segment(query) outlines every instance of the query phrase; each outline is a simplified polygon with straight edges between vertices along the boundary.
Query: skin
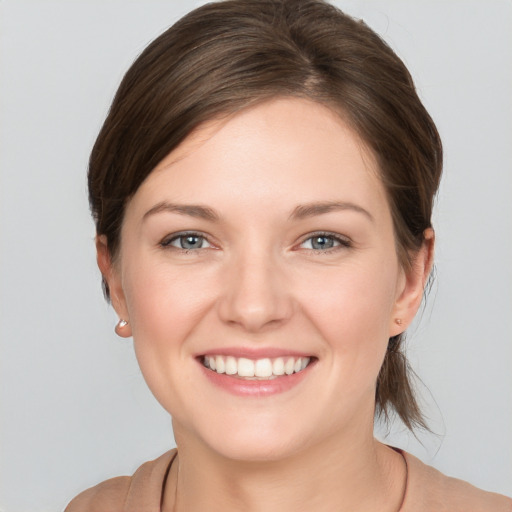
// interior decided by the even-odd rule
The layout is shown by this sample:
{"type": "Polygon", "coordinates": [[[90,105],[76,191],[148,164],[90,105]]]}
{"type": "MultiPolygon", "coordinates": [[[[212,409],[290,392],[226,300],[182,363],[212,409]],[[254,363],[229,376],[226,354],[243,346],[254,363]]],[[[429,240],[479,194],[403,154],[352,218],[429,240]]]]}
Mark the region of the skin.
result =
{"type": "Polygon", "coordinates": [[[164,511],[177,492],[176,510],[317,511],[398,511],[406,484],[403,457],[372,438],[376,380],[390,337],[406,329],[418,309],[432,262],[433,232],[427,229],[424,246],[414,255],[412,268],[406,272],[397,258],[391,213],[374,157],[341,118],[321,104],[294,98],[269,101],[220,121],[205,124],[168,155],[148,177],[127,205],[121,236],[120,254],[113,263],[103,236],[97,238],[98,264],[110,287],[113,304],[120,318],[130,321],[118,334],[133,337],[137,357],[146,382],[163,407],[171,414],[180,458],[168,478],[164,511]],[[315,361],[299,384],[286,392],[260,397],[236,396],[210,383],[196,357],[206,351],[228,347],[273,348],[308,353],[315,361]],[[163,202],[207,206],[221,218],[215,221],[169,210],[150,211],[163,202]],[[299,205],[340,201],[346,207],[299,218],[290,217],[299,205]],[[184,252],[175,236],[185,230],[205,236],[202,246],[184,252]],[[313,248],[311,236],[326,231],[341,239],[327,238],[334,246],[329,250],[313,248]]]}

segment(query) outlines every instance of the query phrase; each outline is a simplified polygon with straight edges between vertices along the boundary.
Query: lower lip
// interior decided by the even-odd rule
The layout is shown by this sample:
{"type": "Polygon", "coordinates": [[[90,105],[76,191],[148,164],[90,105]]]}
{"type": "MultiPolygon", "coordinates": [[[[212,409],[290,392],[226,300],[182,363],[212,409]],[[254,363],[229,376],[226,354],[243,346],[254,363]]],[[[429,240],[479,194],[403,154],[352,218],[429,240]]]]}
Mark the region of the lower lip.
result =
{"type": "Polygon", "coordinates": [[[308,374],[313,363],[311,363],[302,371],[289,375],[280,376],[270,380],[248,380],[241,378],[218,373],[205,367],[200,361],[199,363],[204,374],[213,384],[234,395],[243,396],[264,397],[283,393],[291,389],[300,383],[308,374]]]}

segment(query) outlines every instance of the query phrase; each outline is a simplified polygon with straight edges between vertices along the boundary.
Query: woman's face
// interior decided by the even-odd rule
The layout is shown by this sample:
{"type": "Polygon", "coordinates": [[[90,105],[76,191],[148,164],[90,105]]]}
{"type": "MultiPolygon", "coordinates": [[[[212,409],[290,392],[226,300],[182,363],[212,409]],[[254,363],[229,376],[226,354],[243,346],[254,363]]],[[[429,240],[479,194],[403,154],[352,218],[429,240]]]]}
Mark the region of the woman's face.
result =
{"type": "Polygon", "coordinates": [[[121,318],[128,318],[140,367],[153,394],[171,414],[176,436],[231,458],[259,460],[281,458],[326,440],[372,430],[376,379],[384,357],[389,337],[402,331],[415,313],[422,286],[404,273],[397,258],[390,210],[374,159],[355,134],[339,117],[322,105],[300,99],[279,99],[248,109],[226,120],[207,123],[164,159],[141,186],[128,204],[122,229],[120,258],[109,271],[104,246],[99,242],[99,261],[110,284],[113,302],[121,318]]]}

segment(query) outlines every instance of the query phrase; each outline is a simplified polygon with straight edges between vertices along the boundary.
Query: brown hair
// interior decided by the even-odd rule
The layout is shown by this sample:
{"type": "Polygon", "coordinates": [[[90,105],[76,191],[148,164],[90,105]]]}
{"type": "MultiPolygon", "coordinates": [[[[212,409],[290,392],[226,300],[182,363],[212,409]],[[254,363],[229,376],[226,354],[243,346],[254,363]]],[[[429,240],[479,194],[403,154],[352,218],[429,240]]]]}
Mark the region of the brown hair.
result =
{"type": "MultiPolygon", "coordinates": [[[[189,13],[150,44],[136,60],[124,77],[91,154],[88,177],[90,203],[98,234],[106,235],[108,248],[114,260],[119,251],[120,233],[126,204],[158,163],[203,122],[220,116],[232,114],[258,102],[278,96],[304,97],[325,104],[342,115],[376,156],[391,208],[399,257],[404,267],[410,264],[409,256],[422,246],[425,229],[431,226],[433,199],[439,183],[442,165],[442,146],[436,127],[418,97],[411,77],[404,64],[381,38],[362,22],[355,20],[322,0],[226,0],[205,5],[189,13]]],[[[408,364],[401,350],[403,338],[399,335],[392,338],[376,385],[376,415],[388,418],[392,406],[407,427],[426,426],[411,387],[408,364]]],[[[104,280],[105,295],[109,297],[108,286],[104,280]]]]}

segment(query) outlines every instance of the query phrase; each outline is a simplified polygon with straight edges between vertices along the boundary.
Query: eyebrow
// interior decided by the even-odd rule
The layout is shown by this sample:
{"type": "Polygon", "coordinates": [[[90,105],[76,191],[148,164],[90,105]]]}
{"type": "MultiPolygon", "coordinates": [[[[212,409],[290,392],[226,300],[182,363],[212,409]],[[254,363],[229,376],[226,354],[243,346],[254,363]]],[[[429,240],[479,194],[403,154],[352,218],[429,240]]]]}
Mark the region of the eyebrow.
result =
{"type": "MultiPolygon", "coordinates": [[[[351,210],[364,215],[373,222],[374,218],[367,210],[353,203],[348,202],[327,201],[310,203],[296,206],[288,218],[291,220],[298,220],[337,211],[351,210]]],[[[153,215],[158,213],[165,212],[175,213],[203,219],[212,222],[217,222],[222,219],[214,210],[208,207],[200,205],[188,205],[171,203],[164,201],[154,206],[144,214],[143,219],[144,220],[153,215]]]]}
{"type": "Polygon", "coordinates": [[[290,219],[294,220],[307,218],[328,213],[335,211],[351,210],[364,215],[371,221],[374,222],[374,218],[369,211],[353,203],[347,202],[327,201],[325,202],[315,202],[297,206],[290,215],[290,219]]]}
{"type": "Polygon", "coordinates": [[[219,215],[212,209],[208,207],[199,205],[187,205],[171,203],[164,201],[159,203],[146,212],[143,217],[143,221],[150,216],[158,213],[165,212],[176,213],[182,215],[186,215],[214,222],[219,221],[220,219],[219,215]]]}

